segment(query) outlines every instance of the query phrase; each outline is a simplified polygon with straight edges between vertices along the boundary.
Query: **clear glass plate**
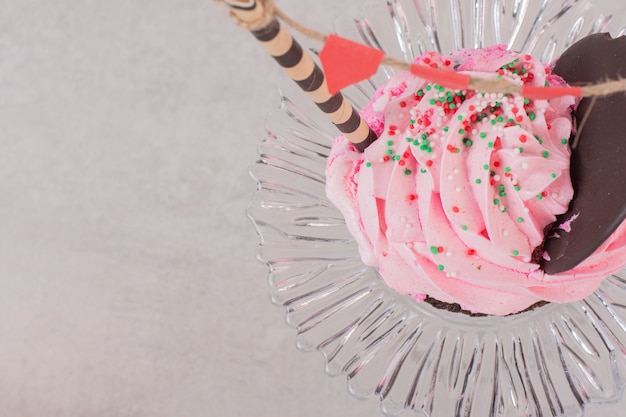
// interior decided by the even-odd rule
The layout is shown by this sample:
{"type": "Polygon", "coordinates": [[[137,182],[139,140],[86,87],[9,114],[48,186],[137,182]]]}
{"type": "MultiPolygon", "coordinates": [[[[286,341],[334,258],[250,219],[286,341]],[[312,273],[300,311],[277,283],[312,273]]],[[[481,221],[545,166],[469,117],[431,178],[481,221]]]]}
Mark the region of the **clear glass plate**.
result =
{"type": "MultiPolygon", "coordinates": [[[[563,305],[549,304],[532,311],[508,317],[470,317],[436,309],[425,303],[418,303],[387,288],[375,269],[364,266],[342,216],[326,198],[324,170],[332,139],[338,132],[291,81],[281,85],[281,107],[267,119],[267,136],[258,146],[259,159],[250,170],[259,187],[248,210],[261,238],[257,256],[268,265],[272,302],[285,308],[288,324],[297,330],[297,346],[305,351],[317,350],[324,355],[328,375],[347,375],[349,391],[357,397],[379,396],[383,413],[392,416],[411,409],[430,417],[451,416],[483,417],[492,416],[584,416],[585,405],[621,402],[626,376],[626,270],[607,278],[599,290],[583,301],[563,305]]],[[[408,61],[430,49],[448,53],[454,49],[503,43],[514,49],[531,53],[549,63],[574,41],[591,33],[609,31],[615,36],[626,33],[625,21],[605,15],[589,1],[465,0],[379,0],[366,2],[361,19],[343,17],[337,21],[338,34],[387,51],[388,55],[408,61]]],[[[383,66],[373,78],[345,90],[346,97],[358,107],[365,105],[375,90],[395,72],[383,66]]]]}

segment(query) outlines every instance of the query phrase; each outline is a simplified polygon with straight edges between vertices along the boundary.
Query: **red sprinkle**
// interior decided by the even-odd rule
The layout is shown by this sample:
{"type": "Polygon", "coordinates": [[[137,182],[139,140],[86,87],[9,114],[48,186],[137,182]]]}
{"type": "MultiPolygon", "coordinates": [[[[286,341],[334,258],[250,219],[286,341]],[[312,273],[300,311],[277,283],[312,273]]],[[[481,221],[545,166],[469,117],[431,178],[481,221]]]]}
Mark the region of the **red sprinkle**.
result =
{"type": "Polygon", "coordinates": [[[460,210],[457,206],[453,206],[452,209],[452,210],[454,213],[458,213],[460,210]]]}
{"type": "Polygon", "coordinates": [[[470,256],[475,254],[477,252],[473,249],[468,249],[466,253],[470,256]]]}
{"type": "Polygon", "coordinates": [[[408,199],[412,201],[413,201],[417,199],[417,195],[413,194],[409,194],[408,199]]]}
{"type": "Polygon", "coordinates": [[[399,103],[400,107],[404,108],[404,106],[405,108],[407,104],[405,103],[407,102],[402,101],[399,103]]]}
{"type": "Polygon", "coordinates": [[[520,142],[525,143],[526,143],[527,139],[526,135],[521,134],[519,138],[520,142]]]}
{"type": "Polygon", "coordinates": [[[433,161],[431,160],[427,160],[425,164],[427,165],[425,166],[431,167],[433,165],[433,161]]]}

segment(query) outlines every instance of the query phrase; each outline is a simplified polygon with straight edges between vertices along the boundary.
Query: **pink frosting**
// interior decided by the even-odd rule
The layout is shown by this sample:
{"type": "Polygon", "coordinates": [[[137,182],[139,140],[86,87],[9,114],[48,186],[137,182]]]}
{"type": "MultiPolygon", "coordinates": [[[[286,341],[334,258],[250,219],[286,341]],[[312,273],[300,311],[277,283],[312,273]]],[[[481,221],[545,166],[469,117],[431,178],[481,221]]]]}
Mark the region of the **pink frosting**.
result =
{"type": "MultiPolygon", "coordinates": [[[[379,139],[360,154],[342,135],[335,140],[327,167],[327,195],[344,215],[348,227],[358,243],[361,256],[367,265],[378,267],[383,278],[390,287],[419,301],[427,295],[442,301],[459,304],[470,311],[498,315],[504,315],[520,311],[541,300],[567,302],[582,299],[596,289],[605,276],[623,267],[626,253],[626,224],[622,225],[601,248],[575,269],[551,277],[538,268],[536,248],[542,244],[545,228],[556,220],[556,216],[566,211],[573,194],[569,173],[569,138],[573,129],[571,111],[576,104],[573,98],[525,101],[523,97],[448,90],[403,72],[393,78],[377,92],[362,114],[379,135],[379,139]]],[[[461,71],[472,71],[472,75],[486,78],[503,77],[530,85],[562,85],[563,81],[536,59],[507,51],[502,45],[482,50],[462,50],[446,58],[430,53],[416,60],[424,65],[461,71]]],[[[576,218],[566,225],[575,227],[576,218]]]]}

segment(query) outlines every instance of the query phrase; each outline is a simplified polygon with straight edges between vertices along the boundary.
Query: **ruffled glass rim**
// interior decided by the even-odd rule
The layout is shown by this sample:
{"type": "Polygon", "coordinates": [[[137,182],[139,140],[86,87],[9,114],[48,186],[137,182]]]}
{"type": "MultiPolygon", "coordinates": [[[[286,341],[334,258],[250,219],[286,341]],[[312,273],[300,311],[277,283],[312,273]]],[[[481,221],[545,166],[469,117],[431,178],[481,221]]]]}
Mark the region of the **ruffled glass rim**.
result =
{"type": "MultiPolygon", "coordinates": [[[[379,396],[383,413],[392,416],[407,410],[421,411],[428,416],[583,416],[585,405],[622,401],[626,369],[626,270],[608,277],[594,294],[578,303],[549,304],[521,314],[505,317],[471,317],[438,309],[389,290],[374,269],[364,266],[341,215],[324,194],[324,166],[336,131],[291,81],[281,84],[281,107],[267,119],[268,136],[258,145],[259,160],[250,168],[258,187],[248,211],[261,239],[257,257],[268,264],[272,302],[285,308],[287,323],[297,330],[297,346],[304,350],[316,350],[324,354],[328,375],[347,375],[349,392],[358,397],[379,396]]],[[[445,53],[454,49],[504,43],[512,49],[531,52],[548,63],[573,42],[586,34],[611,30],[615,37],[626,33],[626,24],[603,14],[589,1],[567,1],[557,5],[548,1],[512,0],[438,1],[379,0],[366,2],[361,19],[342,17],[337,21],[338,34],[384,50],[391,56],[409,61],[429,49],[445,53]]],[[[396,71],[385,67],[369,80],[348,88],[344,95],[358,107],[365,105],[376,89],[396,71]]]]}

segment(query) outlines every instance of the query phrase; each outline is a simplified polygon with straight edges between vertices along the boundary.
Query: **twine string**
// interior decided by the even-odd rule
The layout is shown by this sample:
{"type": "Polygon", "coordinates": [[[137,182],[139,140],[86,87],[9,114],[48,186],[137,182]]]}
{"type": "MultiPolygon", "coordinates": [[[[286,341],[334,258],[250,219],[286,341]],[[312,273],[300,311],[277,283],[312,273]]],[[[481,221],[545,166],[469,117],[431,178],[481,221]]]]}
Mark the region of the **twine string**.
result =
{"type": "MultiPolygon", "coordinates": [[[[243,5],[257,1],[262,7],[263,12],[257,20],[250,22],[246,22],[239,18],[231,11],[230,16],[238,26],[250,30],[256,30],[266,26],[275,18],[279,18],[290,27],[307,38],[324,43],[327,39],[327,36],[294,20],[277,7],[274,0],[251,0],[247,2],[243,0],[230,0],[231,3],[239,3],[243,5]]],[[[522,86],[505,79],[486,79],[470,76],[469,87],[474,90],[489,93],[522,94],[522,86]]],[[[579,97],[599,97],[621,92],[626,94],[626,79],[621,78],[614,80],[609,80],[599,83],[580,86],[579,97]]],[[[411,66],[407,63],[385,55],[381,64],[405,71],[410,71],[411,66]]],[[[213,0],[219,3],[228,3],[224,0],[213,0]]]]}

